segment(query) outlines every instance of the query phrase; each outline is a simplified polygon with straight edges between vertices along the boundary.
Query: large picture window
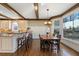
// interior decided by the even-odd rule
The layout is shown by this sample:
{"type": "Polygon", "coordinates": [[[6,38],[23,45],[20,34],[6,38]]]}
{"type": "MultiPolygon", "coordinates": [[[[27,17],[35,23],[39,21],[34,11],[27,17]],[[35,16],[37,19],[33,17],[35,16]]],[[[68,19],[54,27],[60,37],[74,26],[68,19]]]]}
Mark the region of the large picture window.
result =
{"type": "Polygon", "coordinates": [[[64,26],[63,32],[64,30],[64,37],[74,39],[79,39],[79,12],[77,12],[73,14],[67,17],[66,16],[63,20],[64,26]]]}
{"type": "Polygon", "coordinates": [[[57,21],[54,21],[54,34],[59,34],[60,24],[59,20],[55,20],[57,21]]]}

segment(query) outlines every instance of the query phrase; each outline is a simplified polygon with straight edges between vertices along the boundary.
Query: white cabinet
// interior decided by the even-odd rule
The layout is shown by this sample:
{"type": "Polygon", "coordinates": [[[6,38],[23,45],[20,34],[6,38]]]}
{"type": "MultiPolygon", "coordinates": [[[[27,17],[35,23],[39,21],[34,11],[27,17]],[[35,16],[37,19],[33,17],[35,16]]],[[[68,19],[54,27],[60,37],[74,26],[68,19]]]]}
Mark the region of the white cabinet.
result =
{"type": "Polygon", "coordinates": [[[0,37],[0,53],[14,53],[17,49],[17,37],[15,36],[9,37],[11,36],[2,36],[4,37],[0,37]]]}
{"type": "Polygon", "coordinates": [[[6,50],[7,51],[11,51],[13,46],[12,39],[9,37],[3,37],[2,40],[2,48],[1,49],[5,51],[6,50]]]}

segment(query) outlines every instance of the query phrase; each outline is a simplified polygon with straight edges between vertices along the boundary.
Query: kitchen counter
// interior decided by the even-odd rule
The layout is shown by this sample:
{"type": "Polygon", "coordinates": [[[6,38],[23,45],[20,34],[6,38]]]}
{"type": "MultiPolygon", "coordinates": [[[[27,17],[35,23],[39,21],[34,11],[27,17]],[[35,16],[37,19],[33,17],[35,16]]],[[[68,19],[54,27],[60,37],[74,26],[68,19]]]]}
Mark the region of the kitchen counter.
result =
{"type": "Polygon", "coordinates": [[[17,49],[17,38],[22,36],[24,34],[22,33],[0,33],[0,53],[14,53],[17,49]]]}

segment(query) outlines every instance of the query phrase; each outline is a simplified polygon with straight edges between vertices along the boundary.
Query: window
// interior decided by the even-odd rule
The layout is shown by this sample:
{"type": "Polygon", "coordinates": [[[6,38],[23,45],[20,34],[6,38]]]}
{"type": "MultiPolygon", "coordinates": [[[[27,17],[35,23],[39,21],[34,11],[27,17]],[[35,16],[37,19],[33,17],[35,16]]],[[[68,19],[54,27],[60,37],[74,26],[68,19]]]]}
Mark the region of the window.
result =
{"type": "Polygon", "coordinates": [[[59,34],[60,23],[59,20],[55,20],[57,21],[54,21],[54,34],[59,34]]]}
{"type": "Polygon", "coordinates": [[[64,37],[74,39],[79,39],[79,12],[77,12],[69,16],[64,18],[63,20],[64,24],[64,30],[63,28],[64,33],[64,37]]]}

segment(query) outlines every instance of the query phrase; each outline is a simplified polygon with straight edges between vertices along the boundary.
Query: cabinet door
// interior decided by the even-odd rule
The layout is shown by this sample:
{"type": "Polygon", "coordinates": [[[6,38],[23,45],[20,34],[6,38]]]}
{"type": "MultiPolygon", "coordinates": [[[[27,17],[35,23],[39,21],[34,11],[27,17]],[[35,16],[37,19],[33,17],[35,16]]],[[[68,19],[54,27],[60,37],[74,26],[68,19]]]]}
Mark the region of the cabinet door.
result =
{"type": "Polygon", "coordinates": [[[9,37],[3,37],[2,40],[2,50],[7,51],[11,51],[13,46],[12,39],[9,37]]]}

